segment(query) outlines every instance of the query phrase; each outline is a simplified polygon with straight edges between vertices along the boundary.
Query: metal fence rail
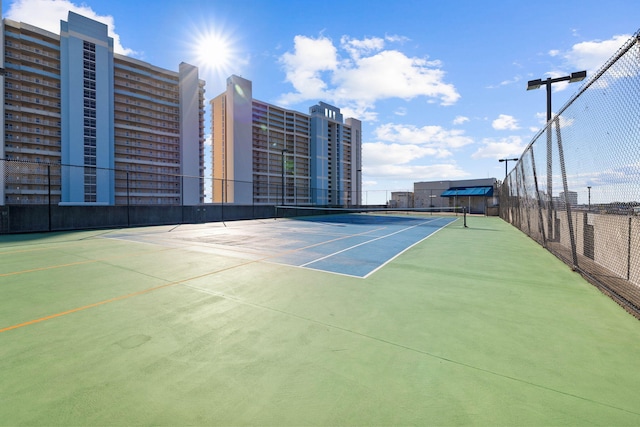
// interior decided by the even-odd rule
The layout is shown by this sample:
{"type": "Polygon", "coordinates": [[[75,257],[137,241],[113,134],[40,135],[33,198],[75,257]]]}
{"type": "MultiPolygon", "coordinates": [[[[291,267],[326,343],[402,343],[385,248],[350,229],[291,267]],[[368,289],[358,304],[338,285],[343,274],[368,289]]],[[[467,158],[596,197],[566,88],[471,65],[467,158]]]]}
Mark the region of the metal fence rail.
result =
{"type": "Polygon", "coordinates": [[[564,261],[617,301],[631,313],[640,318],[640,108],[640,30],[603,66],[534,138],[500,188],[501,217],[523,231],[564,261]]]}

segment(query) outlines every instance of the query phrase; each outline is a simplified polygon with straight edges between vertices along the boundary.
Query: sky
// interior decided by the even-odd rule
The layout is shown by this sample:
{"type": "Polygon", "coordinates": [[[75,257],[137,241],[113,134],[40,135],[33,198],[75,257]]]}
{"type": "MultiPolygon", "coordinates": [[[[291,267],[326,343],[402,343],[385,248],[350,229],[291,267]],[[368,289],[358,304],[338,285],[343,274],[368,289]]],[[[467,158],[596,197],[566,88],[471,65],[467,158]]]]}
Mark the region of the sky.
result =
{"type": "MultiPolygon", "coordinates": [[[[498,159],[519,157],[546,120],[546,89],[526,91],[527,80],[568,75],[572,72],[586,70],[589,78],[640,28],[640,9],[636,0],[576,0],[527,2],[518,0],[355,0],[333,1],[269,0],[2,0],[2,16],[59,33],[60,20],[66,20],[69,10],[107,24],[117,52],[176,72],[181,61],[198,66],[201,79],[206,80],[206,134],[211,134],[208,101],[224,91],[227,77],[234,74],[253,81],[253,98],[307,114],[309,107],[322,101],[340,108],[345,117],[355,117],[363,122],[363,203],[384,203],[392,191],[413,190],[413,182],[489,178],[504,179],[505,165],[498,159]]],[[[551,110],[558,111],[580,88],[583,83],[554,83],[551,110]]]]}

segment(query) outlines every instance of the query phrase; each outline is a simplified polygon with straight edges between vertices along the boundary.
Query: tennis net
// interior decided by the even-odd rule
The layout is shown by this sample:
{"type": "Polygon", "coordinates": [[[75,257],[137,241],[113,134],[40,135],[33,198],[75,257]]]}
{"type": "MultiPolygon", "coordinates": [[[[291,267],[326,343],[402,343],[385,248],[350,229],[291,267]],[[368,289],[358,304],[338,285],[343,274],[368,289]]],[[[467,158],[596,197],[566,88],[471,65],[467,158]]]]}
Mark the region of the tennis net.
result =
{"type": "Polygon", "coordinates": [[[346,222],[354,221],[364,216],[371,216],[380,217],[380,220],[399,218],[417,218],[443,216],[458,216],[462,218],[466,228],[466,208],[462,207],[415,208],[396,208],[374,207],[354,207],[350,208],[328,207],[321,207],[293,206],[283,205],[281,206],[275,206],[275,211],[274,218],[329,217],[342,219],[346,222]]]}

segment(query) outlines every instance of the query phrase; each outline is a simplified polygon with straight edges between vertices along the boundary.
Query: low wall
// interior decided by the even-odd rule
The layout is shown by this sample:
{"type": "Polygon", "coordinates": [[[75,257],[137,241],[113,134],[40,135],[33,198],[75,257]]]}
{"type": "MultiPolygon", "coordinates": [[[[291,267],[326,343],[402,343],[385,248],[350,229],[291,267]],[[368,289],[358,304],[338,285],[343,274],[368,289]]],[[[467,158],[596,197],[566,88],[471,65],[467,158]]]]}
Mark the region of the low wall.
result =
{"type": "Polygon", "coordinates": [[[263,205],[256,206],[212,204],[208,205],[186,206],[79,206],[33,205],[0,206],[0,234],[74,230],[104,228],[114,228],[140,226],[228,221],[250,219],[269,218],[274,216],[275,210],[273,206],[263,205]]]}

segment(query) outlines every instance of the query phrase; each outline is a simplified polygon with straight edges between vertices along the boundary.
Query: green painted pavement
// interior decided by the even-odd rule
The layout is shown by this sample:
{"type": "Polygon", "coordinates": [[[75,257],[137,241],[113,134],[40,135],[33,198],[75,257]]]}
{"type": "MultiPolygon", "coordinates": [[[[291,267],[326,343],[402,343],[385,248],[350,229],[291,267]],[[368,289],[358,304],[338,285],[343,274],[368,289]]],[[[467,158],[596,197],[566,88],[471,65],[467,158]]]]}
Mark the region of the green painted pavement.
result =
{"type": "Polygon", "coordinates": [[[366,280],[207,252],[100,238],[106,231],[0,237],[0,397],[0,425],[586,425],[640,425],[640,408],[638,356],[640,329],[638,321],[522,233],[497,218],[469,217],[467,230],[458,222],[415,246],[366,280]]]}

